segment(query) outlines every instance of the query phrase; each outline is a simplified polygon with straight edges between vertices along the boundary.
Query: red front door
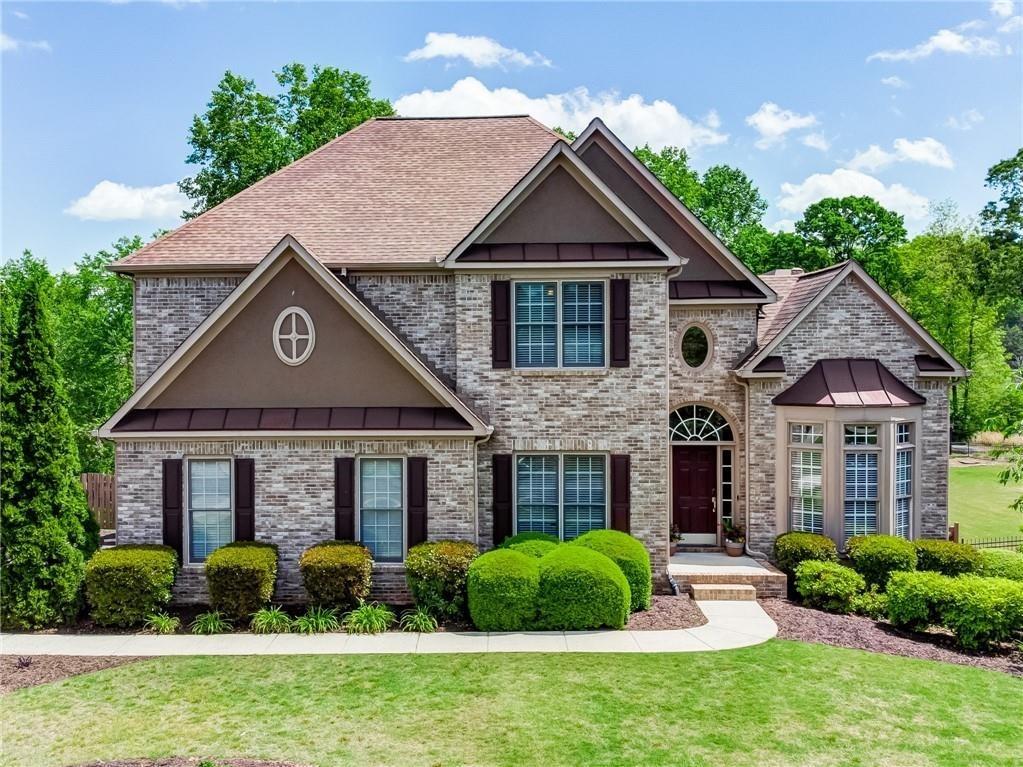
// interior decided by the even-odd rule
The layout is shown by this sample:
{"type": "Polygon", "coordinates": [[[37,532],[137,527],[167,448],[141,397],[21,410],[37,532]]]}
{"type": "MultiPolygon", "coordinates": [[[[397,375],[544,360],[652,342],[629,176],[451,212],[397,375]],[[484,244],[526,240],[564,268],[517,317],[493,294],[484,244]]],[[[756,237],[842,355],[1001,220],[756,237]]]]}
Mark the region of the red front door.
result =
{"type": "Polygon", "coordinates": [[[673,492],[673,524],[682,534],[717,534],[717,519],[715,502],[716,492],[716,466],[717,448],[712,446],[673,445],[672,450],[673,492]]]}

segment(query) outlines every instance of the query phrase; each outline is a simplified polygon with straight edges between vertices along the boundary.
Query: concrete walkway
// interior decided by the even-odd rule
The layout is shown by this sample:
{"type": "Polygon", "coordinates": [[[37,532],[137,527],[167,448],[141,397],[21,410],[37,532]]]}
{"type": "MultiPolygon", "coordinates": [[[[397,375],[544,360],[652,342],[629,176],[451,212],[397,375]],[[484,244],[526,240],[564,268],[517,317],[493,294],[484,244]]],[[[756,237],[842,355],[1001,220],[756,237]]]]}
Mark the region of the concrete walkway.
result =
{"type": "Polygon", "coordinates": [[[656,631],[525,632],[521,633],[443,632],[429,634],[392,632],[376,635],[351,635],[336,633],[311,635],[281,634],[272,635],[228,634],[207,636],[185,635],[18,634],[0,633],[0,655],[159,656],[184,655],[267,655],[322,654],[561,652],[693,652],[731,649],[763,643],[777,634],[777,626],[756,601],[702,601],[697,603],[708,619],[708,623],[697,628],[656,631]]]}

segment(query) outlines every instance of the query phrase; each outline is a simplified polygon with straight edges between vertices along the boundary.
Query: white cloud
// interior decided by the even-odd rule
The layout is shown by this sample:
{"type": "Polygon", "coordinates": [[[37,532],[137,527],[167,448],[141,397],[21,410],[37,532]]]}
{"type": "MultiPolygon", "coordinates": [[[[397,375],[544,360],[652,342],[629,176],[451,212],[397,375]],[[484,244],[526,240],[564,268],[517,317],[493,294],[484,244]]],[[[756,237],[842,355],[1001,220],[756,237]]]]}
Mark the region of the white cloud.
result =
{"type": "Polygon", "coordinates": [[[429,89],[405,95],[396,100],[394,105],[398,114],[405,116],[433,116],[529,114],[548,126],[579,132],[597,115],[630,147],[648,144],[656,150],[671,145],[686,147],[691,150],[727,142],[728,135],[720,131],[720,119],[713,110],[702,119],[695,120],[681,113],[673,103],[662,100],[647,101],[637,93],[624,97],[614,92],[593,94],[583,86],[568,92],[532,97],[514,88],[489,88],[473,76],[457,80],[448,90],[434,91],[429,89]]]}
{"type": "Polygon", "coordinates": [[[1023,16],[1017,15],[1008,19],[1005,23],[998,27],[998,32],[1005,34],[1017,33],[1018,32],[1023,31],[1023,16]]]}
{"type": "Polygon", "coordinates": [[[887,151],[876,145],[872,145],[867,149],[856,154],[846,165],[853,170],[877,171],[897,162],[912,162],[942,168],[950,169],[955,166],[948,149],[939,141],[930,137],[914,140],[899,138],[894,141],[892,151],[887,151]]]}
{"type": "Polygon", "coordinates": [[[826,152],[830,147],[830,142],[822,133],[809,133],[802,138],[801,140],[804,145],[811,148],[826,152]]]}
{"type": "Polygon", "coordinates": [[[945,125],[950,128],[961,131],[969,131],[976,125],[984,121],[984,115],[977,110],[972,108],[962,112],[959,116],[953,115],[949,116],[946,120],[945,125]]]}
{"type": "Polygon", "coordinates": [[[12,10],[12,15],[21,20],[27,20],[30,18],[28,14],[22,11],[18,10],[12,10]]]}
{"type": "Polygon", "coordinates": [[[179,191],[176,183],[145,187],[135,187],[103,179],[84,196],[73,201],[63,212],[83,220],[98,220],[102,221],[152,219],[170,220],[178,218],[182,210],[189,208],[189,200],[179,191]]]}
{"type": "Polygon", "coordinates": [[[53,49],[46,40],[32,41],[18,40],[0,32],[0,51],[7,52],[12,52],[34,50],[49,52],[53,49]]]}
{"type": "Polygon", "coordinates": [[[1014,10],[1014,4],[1012,0],[993,0],[990,5],[990,12],[994,15],[1002,18],[1006,18],[1012,15],[1014,10]]]}
{"type": "Polygon", "coordinates": [[[900,89],[908,87],[909,83],[898,76],[894,75],[892,76],[881,78],[881,83],[886,86],[893,88],[900,89]]]}
{"type": "Polygon", "coordinates": [[[437,58],[450,59],[464,59],[477,68],[508,67],[551,66],[551,61],[538,52],[527,54],[519,50],[505,47],[492,38],[481,36],[465,36],[454,33],[429,32],[426,36],[424,46],[408,53],[404,58],[405,62],[428,60],[437,58]]]}
{"type": "Polygon", "coordinates": [[[995,56],[1003,54],[1002,46],[994,39],[978,36],[966,36],[952,30],[942,29],[923,42],[910,49],[878,51],[867,57],[868,62],[873,60],[892,61],[912,61],[928,57],[938,52],[971,56],[995,56]]]}
{"type": "Polygon", "coordinates": [[[796,222],[792,219],[779,219],[779,220],[770,225],[767,226],[768,229],[775,232],[794,232],[796,222]]]}
{"type": "Polygon", "coordinates": [[[781,185],[781,195],[778,201],[778,208],[787,213],[800,214],[811,204],[828,197],[860,196],[871,196],[882,205],[903,215],[911,221],[923,221],[928,215],[928,199],[899,184],[887,185],[874,177],[855,170],[840,168],[828,174],[813,174],[799,184],[786,182],[781,185]]]}
{"type": "Polygon", "coordinates": [[[817,118],[811,114],[801,115],[788,109],[784,109],[772,102],[764,102],[757,111],[746,118],[746,123],[751,126],[762,136],[755,144],[759,149],[766,149],[776,144],[783,143],[787,133],[817,125],[817,118]]]}

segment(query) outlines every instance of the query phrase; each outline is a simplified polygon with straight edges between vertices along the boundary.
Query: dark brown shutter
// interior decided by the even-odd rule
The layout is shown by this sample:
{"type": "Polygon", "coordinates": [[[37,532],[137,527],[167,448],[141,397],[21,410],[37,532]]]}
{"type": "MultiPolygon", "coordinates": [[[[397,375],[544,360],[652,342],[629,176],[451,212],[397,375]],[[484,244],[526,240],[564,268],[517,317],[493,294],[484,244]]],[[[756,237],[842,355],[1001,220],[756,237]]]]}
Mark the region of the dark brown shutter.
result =
{"type": "Polygon", "coordinates": [[[162,464],[163,538],[163,543],[176,551],[180,559],[183,555],[183,510],[182,506],[183,490],[183,478],[182,473],[183,461],[179,459],[163,459],[162,464]]]}
{"type": "Polygon", "coordinates": [[[335,539],[340,540],[355,540],[355,459],[351,457],[336,457],[335,462],[335,539]]]}
{"type": "Polygon", "coordinates": [[[428,515],[427,458],[423,457],[408,457],[407,462],[407,544],[409,548],[427,540],[428,515]]]}
{"type": "Polygon", "coordinates": [[[611,465],[611,528],[623,532],[630,532],[630,457],[626,455],[610,455],[611,465]]]}
{"type": "Polygon", "coordinates": [[[235,540],[242,541],[253,541],[255,537],[255,517],[254,502],[255,492],[254,459],[248,458],[236,458],[234,462],[235,490],[235,540]]]}
{"type": "Polygon", "coordinates": [[[493,540],[495,547],[513,534],[513,501],[512,478],[512,454],[495,454],[492,458],[493,478],[493,540]]]}
{"type": "Polygon", "coordinates": [[[610,330],[610,367],[628,367],[630,363],[630,283],[629,279],[611,279],[610,284],[610,291],[611,295],[610,310],[611,325],[610,330]]]}
{"type": "Polygon", "coordinates": [[[511,287],[510,281],[496,281],[491,281],[491,316],[492,338],[492,368],[497,369],[506,369],[511,367],[511,287]]]}

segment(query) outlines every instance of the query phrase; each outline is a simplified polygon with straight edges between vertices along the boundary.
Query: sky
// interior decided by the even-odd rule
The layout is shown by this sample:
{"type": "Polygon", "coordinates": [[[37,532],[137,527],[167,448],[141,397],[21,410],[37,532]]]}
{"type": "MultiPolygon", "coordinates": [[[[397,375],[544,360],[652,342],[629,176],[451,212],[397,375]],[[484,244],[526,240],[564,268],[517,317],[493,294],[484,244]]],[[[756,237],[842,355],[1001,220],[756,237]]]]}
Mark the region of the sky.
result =
{"type": "Polygon", "coordinates": [[[402,116],[530,113],[547,124],[578,131],[597,115],[629,145],[684,146],[699,171],[723,162],[745,170],[770,204],[764,221],[771,229],[789,229],[808,204],[827,196],[867,194],[904,215],[911,234],[926,228],[930,204],[952,199],[966,216],[975,214],[991,196],[983,182],[987,169],[1023,145],[1023,8],[1009,0],[963,3],[862,3],[404,4],[125,2],[100,3],[3,2],[0,7],[0,57],[2,256],[6,260],[29,248],[58,270],[122,237],[175,227],[188,203],[177,190],[176,182],[195,171],[186,164],[188,128],[226,69],[253,79],[265,92],[277,92],[273,72],[292,61],[351,69],[369,76],[375,96],[389,98],[402,116]]]}

